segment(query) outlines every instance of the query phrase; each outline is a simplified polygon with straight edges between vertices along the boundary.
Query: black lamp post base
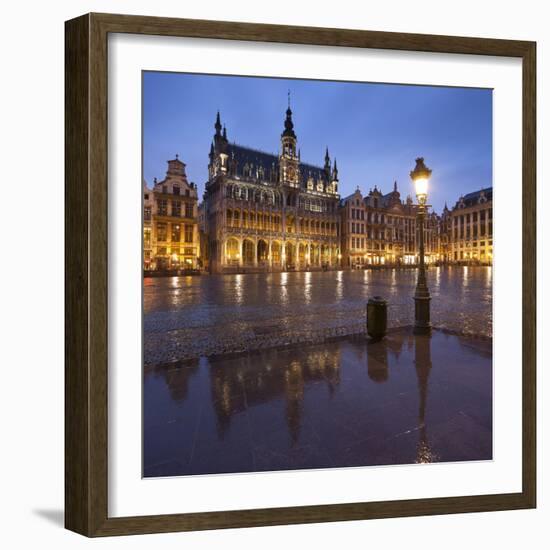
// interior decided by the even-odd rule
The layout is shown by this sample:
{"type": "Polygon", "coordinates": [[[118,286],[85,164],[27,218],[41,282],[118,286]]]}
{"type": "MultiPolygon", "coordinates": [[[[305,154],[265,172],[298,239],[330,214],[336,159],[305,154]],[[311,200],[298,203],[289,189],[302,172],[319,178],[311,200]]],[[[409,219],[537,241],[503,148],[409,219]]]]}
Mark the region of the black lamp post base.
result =
{"type": "Polygon", "coordinates": [[[432,326],[430,320],[430,304],[431,298],[428,293],[428,296],[414,296],[415,304],[415,315],[414,334],[430,334],[432,326]]]}

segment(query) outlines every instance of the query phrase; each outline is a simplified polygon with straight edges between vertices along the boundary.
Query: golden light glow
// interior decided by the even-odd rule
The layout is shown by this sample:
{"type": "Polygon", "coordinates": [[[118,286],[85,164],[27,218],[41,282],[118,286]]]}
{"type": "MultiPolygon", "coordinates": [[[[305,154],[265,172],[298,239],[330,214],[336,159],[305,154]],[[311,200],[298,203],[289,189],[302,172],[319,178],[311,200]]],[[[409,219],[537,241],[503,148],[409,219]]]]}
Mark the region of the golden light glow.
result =
{"type": "Polygon", "coordinates": [[[421,177],[414,180],[417,199],[421,202],[426,199],[427,195],[428,187],[428,178],[424,177],[421,177]]]}

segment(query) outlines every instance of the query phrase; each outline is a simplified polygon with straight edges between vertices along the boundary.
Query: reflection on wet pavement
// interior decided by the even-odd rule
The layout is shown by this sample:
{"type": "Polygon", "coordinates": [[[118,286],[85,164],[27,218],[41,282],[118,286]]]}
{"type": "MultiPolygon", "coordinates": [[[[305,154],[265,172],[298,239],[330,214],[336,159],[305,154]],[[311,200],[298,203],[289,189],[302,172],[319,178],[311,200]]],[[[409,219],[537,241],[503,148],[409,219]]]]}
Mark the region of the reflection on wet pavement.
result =
{"type": "MultiPolygon", "coordinates": [[[[316,343],[335,336],[363,333],[365,329],[365,308],[368,298],[379,294],[389,301],[388,320],[390,327],[412,325],[414,312],[413,297],[418,272],[411,269],[387,269],[381,270],[250,274],[144,279],[144,363],[149,365],[199,356],[253,350],[299,342],[316,343]]],[[[492,267],[438,267],[428,269],[428,283],[432,297],[431,308],[432,321],[435,326],[466,334],[492,337],[492,267]]]]}
{"type": "Polygon", "coordinates": [[[476,340],[435,330],[432,337],[413,336],[409,329],[393,330],[382,342],[371,343],[361,336],[347,337],[316,345],[304,345],[281,349],[273,349],[217,358],[200,358],[144,369],[144,473],[146,477],[196,474],[419,463],[447,461],[482,460],[492,459],[492,357],[490,340],[476,340]]]}

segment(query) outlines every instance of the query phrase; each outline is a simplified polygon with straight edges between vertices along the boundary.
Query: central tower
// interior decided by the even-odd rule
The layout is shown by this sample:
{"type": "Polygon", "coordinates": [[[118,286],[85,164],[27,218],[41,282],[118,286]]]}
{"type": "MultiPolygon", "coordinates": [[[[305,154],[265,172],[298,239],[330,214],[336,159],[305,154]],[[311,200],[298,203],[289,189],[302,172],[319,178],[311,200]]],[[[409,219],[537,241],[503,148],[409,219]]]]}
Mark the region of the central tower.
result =
{"type": "Polygon", "coordinates": [[[279,159],[279,166],[280,182],[295,187],[299,186],[299,166],[300,160],[296,148],[297,140],[292,119],[292,111],[290,107],[290,93],[289,91],[288,107],[286,111],[286,118],[284,124],[284,130],[281,136],[281,153],[279,159]]]}

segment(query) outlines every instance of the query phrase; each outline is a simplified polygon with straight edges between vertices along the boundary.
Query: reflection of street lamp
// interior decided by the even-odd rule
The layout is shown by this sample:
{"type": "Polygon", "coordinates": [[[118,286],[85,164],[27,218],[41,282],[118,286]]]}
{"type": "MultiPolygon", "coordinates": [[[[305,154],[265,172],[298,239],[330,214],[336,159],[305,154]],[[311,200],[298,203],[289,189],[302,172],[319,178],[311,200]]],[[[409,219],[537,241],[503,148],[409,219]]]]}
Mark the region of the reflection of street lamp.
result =
{"type": "Polygon", "coordinates": [[[430,295],[426,280],[425,262],[424,253],[424,225],[427,207],[427,201],[428,181],[431,175],[432,171],[425,166],[423,157],[416,158],[416,165],[414,170],[410,172],[410,176],[415,186],[418,203],[417,214],[419,230],[419,270],[417,284],[414,298],[415,302],[415,324],[414,329],[415,333],[420,334],[429,333],[431,329],[430,316],[430,295]]]}

